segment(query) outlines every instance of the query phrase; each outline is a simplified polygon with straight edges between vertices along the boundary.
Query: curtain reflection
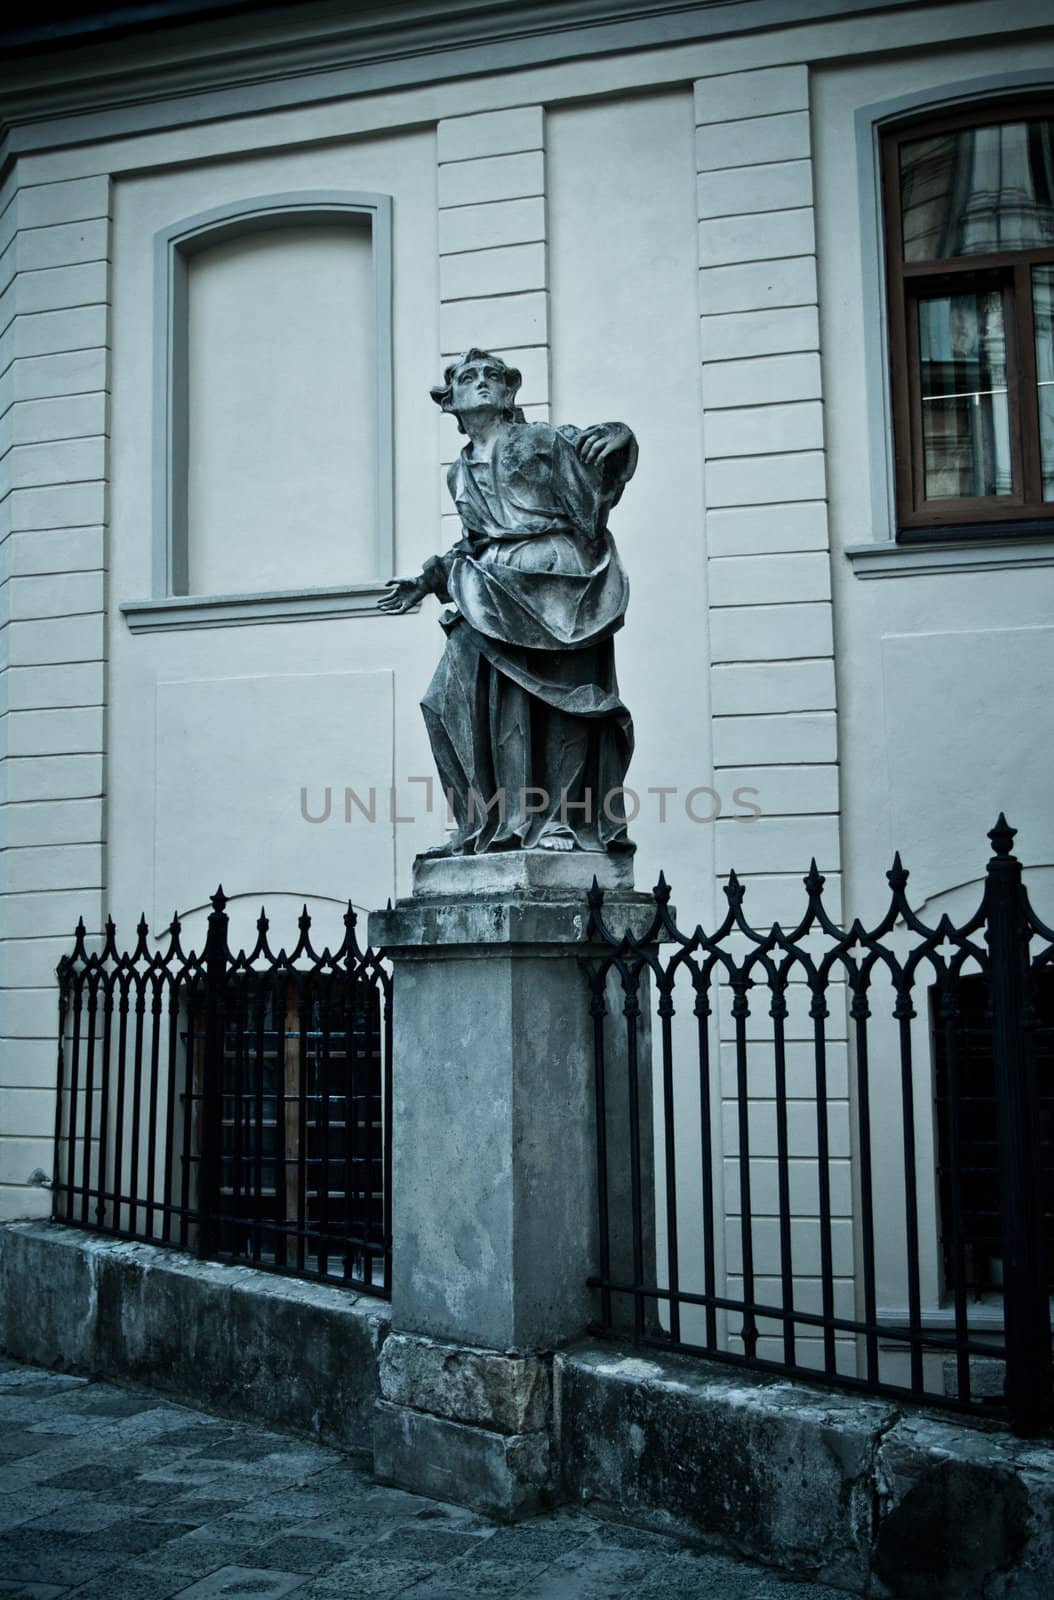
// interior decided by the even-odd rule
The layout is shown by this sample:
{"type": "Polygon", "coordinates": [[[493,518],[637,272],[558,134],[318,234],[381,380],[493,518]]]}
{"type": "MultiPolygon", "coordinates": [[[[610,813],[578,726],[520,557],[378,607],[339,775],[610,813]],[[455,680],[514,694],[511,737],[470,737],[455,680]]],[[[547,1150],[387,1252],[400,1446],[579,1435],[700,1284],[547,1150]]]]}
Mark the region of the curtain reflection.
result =
{"type": "Polygon", "coordinates": [[[1033,269],[1033,307],[1035,330],[1041,465],[1044,501],[1054,500],[1054,267],[1042,266],[1033,269]]]}
{"type": "Polygon", "coordinates": [[[1013,491],[1007,389],[1006,344],[1002,297],[998,291],[975,294],[960,294],[921,300],[918,304],[925,495],[929,499],[1008,495],[1013,491]]]}
{"type": "Polygon", "coordinates": [[[1054,243],[1054,120],[1046,119],[969,129],[907,142],[901,148],[901,183],[904,260],[910,262],[1044,247],[1054,243]]]}

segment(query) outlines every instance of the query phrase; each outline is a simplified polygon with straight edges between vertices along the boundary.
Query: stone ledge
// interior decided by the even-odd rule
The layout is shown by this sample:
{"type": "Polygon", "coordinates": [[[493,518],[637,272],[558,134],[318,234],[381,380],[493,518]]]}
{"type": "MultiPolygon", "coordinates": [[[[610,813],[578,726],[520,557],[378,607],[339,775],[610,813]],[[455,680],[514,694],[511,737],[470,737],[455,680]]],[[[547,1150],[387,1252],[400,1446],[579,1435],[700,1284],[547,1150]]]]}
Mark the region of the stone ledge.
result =
{"type": "Polygon", "coordinates": [[[142,1385],[229,1416],[250,1417],[360,1454],[370,1450],[379,1354],[390,1325],[390,1308],[384,1302],[340,1288],[207,1261],[171,1249],[121,1241],[55,1223],[0,1224],[0,1347],[14,1357],[50,1367],[68,1368],[142,1385]]]}
{"type": "Polygon", "coordinates": [[[694,1537],[807,1577],[876,1597],[924,1600],[1049,1600],[1054,1558],[1054,1452],[1049,1444],[1025,1443],[991,1424],[956,1421],[917,1409],[778,1380],[685,1357],[633,1353],[607,1344],[585,1343],[556,1354],[554,1361],[560,1483],[564,1497],[661,1531],[694,1537]]]}
{"type": "Polygon", "coordinates": [[[392,1332],[381,1351],[379,1374],[382,1399],[436,1416],[509,1435],[535,1432],[547,1428],[552,1410],[549,1362],[539,1356],[512,1356],[434,1341],[424,1337],[392,1332]]]}

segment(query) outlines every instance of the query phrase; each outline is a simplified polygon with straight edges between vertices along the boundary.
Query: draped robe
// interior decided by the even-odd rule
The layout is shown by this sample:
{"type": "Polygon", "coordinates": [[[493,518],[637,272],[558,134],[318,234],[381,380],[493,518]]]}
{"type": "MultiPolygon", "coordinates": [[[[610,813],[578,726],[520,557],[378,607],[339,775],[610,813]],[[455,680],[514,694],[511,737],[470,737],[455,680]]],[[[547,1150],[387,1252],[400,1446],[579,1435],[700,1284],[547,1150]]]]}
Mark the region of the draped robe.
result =
{"type": "Polygon", "coordinates": [[[618,694],[612,636],[623,625],[629,585],[607,528],[607,516],[637,464],[634,440],[595,466],[583,462],[573,447],[581,429],[513,421],[495,445],[490,463],[475,460],[470,443],[449,470],[448,485],[462,521],[462,539],[448,552],[425,563],[424,579],[434,593],[457,608],[439,618],[448,636],[443,657],[421,704],[434,756],[458,826],[454,847],[467,852],[533,846],[550,834],[565,835],[580,849],[629,849],[621,791],[633,746],[632,721],[618,694]]]}

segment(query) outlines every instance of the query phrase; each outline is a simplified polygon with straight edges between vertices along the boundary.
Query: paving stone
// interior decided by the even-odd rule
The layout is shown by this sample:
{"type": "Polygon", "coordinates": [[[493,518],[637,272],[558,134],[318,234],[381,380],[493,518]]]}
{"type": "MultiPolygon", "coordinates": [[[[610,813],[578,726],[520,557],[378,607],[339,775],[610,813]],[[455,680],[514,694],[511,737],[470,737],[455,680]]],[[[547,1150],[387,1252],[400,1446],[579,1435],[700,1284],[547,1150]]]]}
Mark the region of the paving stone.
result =
{"type": "Polygon", "coordinates": [[[397,1538],[400,1558],[433,1565],[447,1564],[479,1550],[480,1535],[465,1534],[417,1525],[406,1525],[388,1537],[397,1538]]]}
{"type": "Polygon", "coordinates": [[[360,1597],[364,1600],[387,1600],[391,1597],[405,1595],[413,1585],[430,1578],[434,1569],[428,1566],[399,1559],[384,1559],[375,1553],[368,1561],[353,1559],[343,1563],[298,1592],[298,1600],[351,1600],[360,1597]]]}
{"type": "Polygon", "coordinates": [[[347,1560],[354,1546],[341,1538],[316,1538],[311,1532],[283,1534],[257,1549],[255,1564],[261,1568],[300,1572],[306,1576],[318,1576],[347,1560]]]}
{"type": "Polygon", "coordinates": [[[0,1435],[0,1457],[11,1460],[35,1454],[48,1447],[49,1439],[33,1427],[15,1427],[4,1429],[0,1435]]]}
{"type": "Polygon", "coordinates": [[[306,1580],[302,1575],[252,1568],[232,1566],[221,1569],[181,1592],[185,1600],[273,1600],[302,1587],[306,1580]]]}
{"type": "Polygon", "coordinates": [[[127,1512],[124,1507],[101,1504],[96,1497],[87,1497],[70,1502],[68,1497],[63,1497],[63,1504],[37,1517],[27,1526],[29,1531],[77,1534],[92,1534],[125,1520],[127,1512]]]}
{"type": "Polygon", "coordinates": [[[188,1581],[185,1574],[157,1573],[127,1565],[118,1571],[111,1571],[72,1590],[64,1591],[64,1600],[168,1600],[186,1587],[188,1581]]]}
{"type": "Polygon", "coordinates": [[[112,1523],[80,1539],[78,1549],[106,1550],[129,1555],[140,1555],[193,1530],[193,1524],[176,1524],[132,1518],[112,1523]]]}
{"type": "Polygon", "coordinates": [[[58,1596],[69,1594],[70,1590],[52,1585],[30,1583],[10,1582],[0,1579],[0,1596],[5,1600],[57,1600],[58,1596]]]}

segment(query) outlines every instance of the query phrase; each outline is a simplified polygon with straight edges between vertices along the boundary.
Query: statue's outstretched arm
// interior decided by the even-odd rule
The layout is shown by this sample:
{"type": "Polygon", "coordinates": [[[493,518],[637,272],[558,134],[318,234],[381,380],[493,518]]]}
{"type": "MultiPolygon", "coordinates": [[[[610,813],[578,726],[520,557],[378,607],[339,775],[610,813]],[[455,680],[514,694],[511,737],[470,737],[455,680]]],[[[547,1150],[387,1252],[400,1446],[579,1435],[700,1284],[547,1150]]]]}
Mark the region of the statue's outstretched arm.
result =
{"type": "Polygon", "coordinates": [[[425,561],[421,572],[416,578],[390,579],[387,593],[378,603],[378,610],[393,614],[403,614],[417,605],[429,594],[435,594],[441,603],[451,603],[451,598],[448,589],[449,568],[453,551],[444,556],[434,556],[425,561]]]}

